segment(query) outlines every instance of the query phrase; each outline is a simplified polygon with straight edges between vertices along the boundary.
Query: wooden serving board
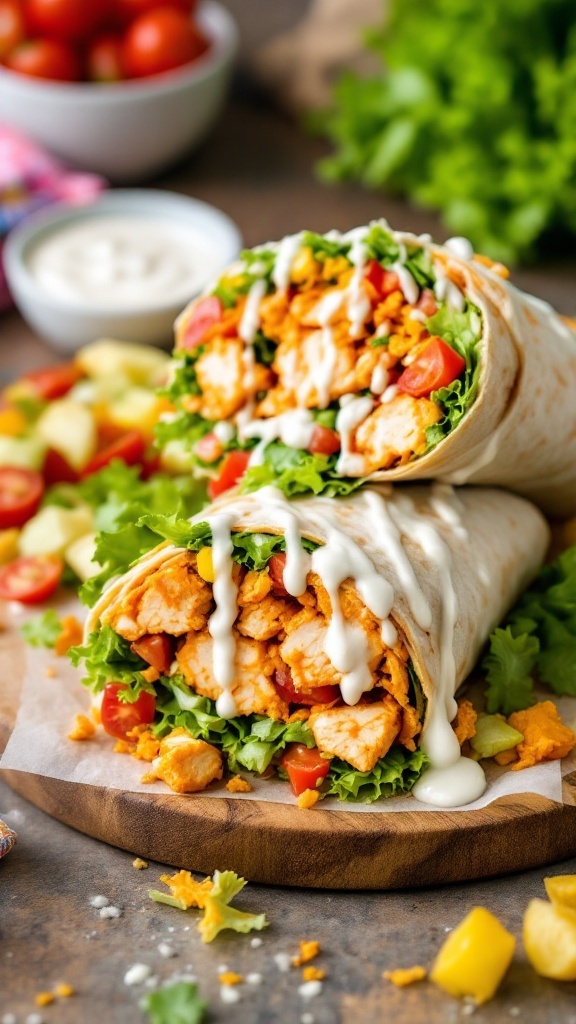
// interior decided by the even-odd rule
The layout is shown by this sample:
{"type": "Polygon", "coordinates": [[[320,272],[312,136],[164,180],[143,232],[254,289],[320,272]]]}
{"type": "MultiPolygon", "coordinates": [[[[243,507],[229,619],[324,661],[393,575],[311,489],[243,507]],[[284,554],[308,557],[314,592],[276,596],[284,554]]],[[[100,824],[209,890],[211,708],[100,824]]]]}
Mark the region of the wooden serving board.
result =
{"type": "MultiPolygon", "coordinates": [[[[86,834],[144,858],[208,874],[217,869],[232,869],[252,881],[293,886],[341,889],[375,889],[415,887],[470,880],[529,869],[564,859],[576,852],[576,772],[564,779],[564,806],[535,795],[502,798],[483,810],[468,812],[352,813],[348,811],[301,811],[295,807],[254,800],[202,799],[173,795],[139,794],[73,783],[6,769],[0,773],[11,788],[54,818],[86,834]]],[[[0,637],[0,753],[5,747],[15,720],[24,665],[24,648],[19,638],[4,632],[0,637]]]]}

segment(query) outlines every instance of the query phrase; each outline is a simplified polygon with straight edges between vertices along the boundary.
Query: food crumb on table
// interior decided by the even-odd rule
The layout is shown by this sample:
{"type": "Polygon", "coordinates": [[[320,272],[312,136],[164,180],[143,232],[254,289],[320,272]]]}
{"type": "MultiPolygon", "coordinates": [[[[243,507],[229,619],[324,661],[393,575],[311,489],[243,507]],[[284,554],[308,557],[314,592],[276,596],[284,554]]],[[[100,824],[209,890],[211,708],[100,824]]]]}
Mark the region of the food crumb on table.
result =
{"type": "Polygon", "coordinates": [[[165,942],[161,942],[157,948],[160,955],[165,958],[170,958],[176,955],[176,951],[174,949],[170,944],[165,942]]]}
{"type": "Polygon", "coordinates": [[[303,968],[302,975],[303,981],[305,982],[317,980],[318,981],[322,981],[326,978],[326,973],[324,969],[318,968],[312,965],[303,968]]]}
{"type": "Polygon", "coordinates": [[[292,965],[295,967],[299,967],[309,962],[319,955],[321,949],[320,944],[317,940],[300,940],[300,954],[292,958],[292,965]]]}
{"type": "Polygon", "coordinates": [[[100,919],[119,919],[122,915],[122,909],[118,907],[114,906],[105,906],[100,909],[99,913],[100,919]]]}
{"type": "Polygon", "coordinates": [[[219,980],[222,985],[229,986],[234,986],[244,982],[244,976],[232,971],[224,971],[219,974],[219,980]]]}
{"type": "Polygon", "coordinates": [[[322,980],[312,980],[311,981],[303,982],[298,988],[298,992],[301,997],[305,999],[310,999],[315,997],[321,993],[323,986],[322,980]]]}
{"type": "Polygon", "coordinates": [[[127,970],[124,976],[124,984],[130,987],[141,984],[147,980],[151,976],[152,972],[150,966],[142,963],[135,963],[127,970]]]}
{"type": "Polygon", "coordinates": [[[90,898],[90,906],[96,909],[100,909],[109,906],[110,902],[109,898],[103,895],[96,895],[90,898]]]}
{"type": "Polygon", "coordinates": [[[71,984],[65,983],[58,983],[53,990],[55,995],[61,998],[67,998],[71,997],[75,995],[75,990],[71,984]]]}
{"type": "Polygon", "coordinates": [[[318,801],[320,797],[320,792],[316,789],[307,789],[296,798],[296,802],[299,809],[311,809],[318,801]]]}
{"type": "Polygon", "coordinates": [[[247,793],[252,792],[252,787],[248,781],[239,775],[237,775],[228,780],[225,788],[232,793],[247,793]]]}
{"type": "Polygon", "coordinates": [[[43,991],[36,994],[34,998],[35,1004],[39,1007],[44,1007],[49,1005],[54,1002],[56,997],[53,992],[49,991],[43,991]]]}
{"type": "Polygon", "coordinates": [[[382,978],[389,981],[397,987],[404,987],[424,979],[427,973],[425,968],[421,966],[412,966],[414,967],[403,969],[401,968],[390,971],[383,971],[382,978]]]}
{"type": "Polygon", "coordinates": [[[148,862],[140,857],[136,857],[132,863],[133,868],[137,870],[143,870],[148,868],[148,862]]]}
{"type": "Polygon", "coordinates": [[[228,985],[222,985],[220,989],[220,998],[224,1003],[228,1004],[237,1003],[240,999],[240,992],[235,988],[228,985]]]}
{"type": "Polygon", "coordinates": [[[67,739],[78,741],[91,740],[95,733],[96,728],[93,722],[84,714],[77,714],[74,719],[70,731],[67,735],[67,739]]]}

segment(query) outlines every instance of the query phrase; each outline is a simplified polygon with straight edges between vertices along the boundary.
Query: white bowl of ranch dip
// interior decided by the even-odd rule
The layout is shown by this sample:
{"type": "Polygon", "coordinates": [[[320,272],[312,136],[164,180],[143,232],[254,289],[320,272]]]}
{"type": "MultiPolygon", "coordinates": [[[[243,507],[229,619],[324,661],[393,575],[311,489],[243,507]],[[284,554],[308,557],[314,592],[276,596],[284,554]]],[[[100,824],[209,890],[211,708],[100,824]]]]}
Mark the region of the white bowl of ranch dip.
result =
{"type": "Polygon", "coordinates": [[[101,336],[164,346],[172,341],[174,319],[191,298],[200,293],[221,270],[238,256],[242,242],[238,228],[227,215],[206,203],[175,193],[156,190],[137,189],[108,191],[88,206],[73,207],[60,205],[34,215],[9,234],[4,249],[6,277],[17,307],[32,328],[57,348],[69,352],[101,336]]]}

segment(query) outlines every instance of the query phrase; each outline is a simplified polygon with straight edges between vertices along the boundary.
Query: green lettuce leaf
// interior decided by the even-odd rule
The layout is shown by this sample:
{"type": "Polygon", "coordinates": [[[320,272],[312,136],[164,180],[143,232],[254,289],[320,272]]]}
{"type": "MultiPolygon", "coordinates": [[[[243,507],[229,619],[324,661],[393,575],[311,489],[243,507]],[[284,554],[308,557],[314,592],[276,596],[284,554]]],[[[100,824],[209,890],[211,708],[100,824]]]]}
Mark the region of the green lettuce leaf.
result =
{"type": "Polygon", "coordinates": [[[465,311],[460,312],[449,306],[443,306],[431,317],[427,320],[426,326],[431,335],[439,336],[465,359],[466,363],[464,374],[449,385],[431,393],[430,399],[440,405],[444,412],[443,418],[426,429],[427,452],[431,450],[455,428],[474,402],[478,392],[480,373],[481,322],[479,310],[469,302],[465,311]]]}
{"type": "Polygon", "coordinates": [[[384,758],[380,759],[370,772],[361,772],[353,768],[348,764],[336,758],[332,759],[327,779],[328,783],[327,795],[335,795],[341,800],[351,800],[363,802],[373,802],[379,799],[410,792],[429,762],[423,751],[419,749],[412,753],[402,748],[393,748],[384,758]]]}
{"type": "Polygon", "coordinates": [[[121,698],[127,702],[134,702],[143,690],[154,694],[154,687],[144,679],[141,673],[149,667],[146,662],[131,650],[129,642],[120,636],[109,626],[105,625],[99,631],[91,633],[86,644],[70,648],[68,654],[74,666],[84,665],[85,675],[81,681],[95,693],[100,692],[108,682],[122,683],[125,688],[121,698]]]}
{"type": "Polygon", "coordinates": [[[52,649],[56,642],[62,631],[62,624],[59,616],[54,609],[48,609],[41,614],[31,619],[21,627],[21,631],[27,643],[36,647],[44,647],[52,649]]]}
{"type": "Polygon", "coordinates": [[[264,486],[273,485],[289,497],[310,493],[317,495],[322,494],[332,497],[345,496],[353,492],[365,483],[364,478],[340,478],[335,471],[337,456],[315,455],[301,449],[290,448],[277,440],[267,445],[265,451],[265,464],[249,467],[242,480],[241,491],[246,492],[255,491],[264,486]]]}
{"type": "Polygon", "coordinates": [[[143,998],[139,1006],[149,1017],[149,1024],[202,1024],[209,1003],[198,995],[196,983],[181,981],[161,988],[143,998]]]}
{"type": "Polygon", "coordinates": [[[242,933],[247,933],[253,930],[261,930],[267,927],[268,923],[264,914],[254,914],[240,911],[229,906],[233,898],[247,885],[245,880],[232,871],[221,872],[216,870],[213,876],[213,889],[207,897],[203,910],[203,916],[197,927],[204,943],[212,942],[221,931],[227,929],[242,933]]]}
{"type": "Polygon", "coordinates": [[[487,709],[490,714],[499,711],[506,715],[518,710],[525,709],[534,703],[533,684],[532,674],[534,670],[539,650],[539,643],[536,637],[525,634],[514,636],[511,627],[507,625],[506,629],[496,629],[491,635],[489,643],[490,650],[483,662],[483,668],[489,685],[486,694],[487,709]]]}

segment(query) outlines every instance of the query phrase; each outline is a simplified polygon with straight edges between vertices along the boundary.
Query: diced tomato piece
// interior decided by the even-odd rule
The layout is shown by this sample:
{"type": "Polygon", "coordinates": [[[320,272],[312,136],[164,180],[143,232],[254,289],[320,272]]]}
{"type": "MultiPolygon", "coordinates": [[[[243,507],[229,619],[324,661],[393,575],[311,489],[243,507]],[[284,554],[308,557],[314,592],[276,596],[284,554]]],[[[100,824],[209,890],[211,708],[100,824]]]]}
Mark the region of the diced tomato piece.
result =
{"type": "Polygon", "coordinates": [[[119,694],[127,688],[121,683],[109,683],[105,685],[101,709],[101,719],[104,730],[110,735],[119,739],[126,739],[128,733],[136,726],[153,723],[156,703],[154,695],[142,690],[136,701],[129,703],[121,700],[119,694]]]}
{"type": "Polygon", "coordinates": [[[250,458],[250,452],[240,450],[236,450],[229,453],[224,459],[221,467],[219,476],[215,479],[211,480],[208,485],[208,494],[211,500],[227,490],[235,486],[244,474],[248,466],[250,458]]]}
{"type": "Polygon", "coordinates": [[[63,572],[64,566],[63,560],[55,555],[39,555],[19,558],[5,565],[0,568],[0,598],[7,600],[15,600],[25,604],[31,604],[40,603],[53,594],[57,588],[63,572]]]}
{"type": "Polygon", "coordinates": [[[61,454],[54,449],[49,448],[46,454],[43,470],[44,479],[47,487],[57,483],[76,483],[80,478],[79,474],[68,462],[61,454]]]}
{"type": "Polygon", "coordinates": [[[438,306],[433,292],[429,289],[423,289],[416,305],[416,308],[424,312],[427,317],[433,316],[438,311],[438,306]]]}
{"type": "Polygon", "coordinates": [[[175,645],[174,638],[165,633],[144,635],[138,640],[130,644],[131,650],[139,656],[162,675],[167,675],[173,660],[175,645]]]}
{"type": "Polygon", "coordinates": [[[340,697],[340,691],[338,686],[328,684],[316,687],[306,693],[298,691],[294,688],[291,672],[288,666],[282,665],[275,673],[275,686],[280,696],[288,703],[309,706],[331,703],[340,697]]]}
{"type": "Polygon", "coordinates": [[[192,349],[201,344],[207,331],[222,319],[223,311],[223,306],[220,299],[216,296],[208,296],[197,303],[193,309],[190,320],[186,326],[181,344],[183,349],[192,349]]]}
{"type": "Polygon", "coordinates": [[[66,363],[49,367],[27,373],[23,379],[29,383],[37,396],[42,400],[51,401],[64,396],[84,375],[81,369],[73,363],[66,363]]]}
{"type": "Polygon", "coordinates": [[[307,789],[315,789],[319,781],[327,776],[330,765],[329,760],[321,756],[317,748],[308,748],[302,744],[292,744],[286,751],[282,759],[282,765],[288,774],[294,795],[298,796],[307,789]]]}
{"type": "Polygon", "coordinates": [[[398,390],[417,398],[428,396],[431,392],[447,386],[457,379],[465,368],[466,362],[455,350],[438,337],[433,337],[410,366],[405,369],[398,380],[398,390]]]}
{"type": "Polygon", "coordinates": [[[341,445],[340,435],[335,430],[319,425],[314,428],[311,440],[308,446],[308,451],[313,454],[317,454],[330,455],[340,451],[341,445]]]}
{"type": "Polygon", "coordinates": [[[194,446],[194,453],[203,461],[210,463],[218,460],[221,456],[223,452],[223,448],[221,443],[217,436],[211,432],[202,437],[194,446]]]}
{"type": "Polygon", "coordinates": [[[104,448],[91,459],[82,471],[82,477],[87,477],[102,469],[115,459],[120,459],[128,465],[138,464],[144,456],[146,448],[146,442],[142,434],[138,431],[131,431],[124,434],[119,438],[104,448]]]}
{"type": "Polygon", "coordinates": [[[281,597],[288,597],[289,595],[284,585],[283,576],[286,560],[286,555],[284,551],[271,557],[268,563],[268,570],[270,578],[272,582],[272,590],[275,595],[281,597]]]}
{"type": "Polygon", "coordinates": [[[396,272],[384,269],[378,261],[374,259],[368,262],[365,273],[365,278],[372,286],[376,291],[378,299],[386,298],[390,294],[400,288],[400,283],[399,278],[396,272]]]}
{"type": "Polygon", "coordinates": [[[34,514],[37,510],[44,491],[44,480],[39,472],[18,467],[4,466],[0,468],[0,529],[23,526],[34,514]]]}

